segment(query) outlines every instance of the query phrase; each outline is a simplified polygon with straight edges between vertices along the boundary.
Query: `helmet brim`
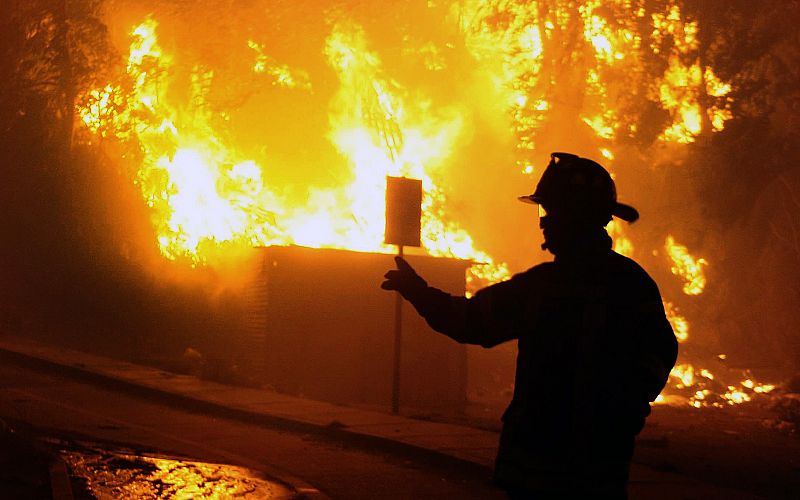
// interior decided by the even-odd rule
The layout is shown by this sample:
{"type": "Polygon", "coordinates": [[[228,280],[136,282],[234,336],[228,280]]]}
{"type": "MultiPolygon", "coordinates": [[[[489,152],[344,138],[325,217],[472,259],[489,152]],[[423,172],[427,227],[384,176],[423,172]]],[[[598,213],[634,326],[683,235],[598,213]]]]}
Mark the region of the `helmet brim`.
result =
{"type": "Polygon", "coordinates": [[[639,212],[633,207],[629,205],[617,202],[614,207],[612,211],[612,215],[625,221],[631,223],[635,222],[639,217],[639,212]]]}
{"type": "MultiPolygon", "coordinates": [[[[617,202],[616,202],[613,208],[612,213],[613,216],[630,223],[632,223],[639,219],[639,212],[633,207],[629,205],[617,202]]],[[[518,200],[527,204],[541,204],[541,198],[533,195],[519,196],[518,200]]]]}

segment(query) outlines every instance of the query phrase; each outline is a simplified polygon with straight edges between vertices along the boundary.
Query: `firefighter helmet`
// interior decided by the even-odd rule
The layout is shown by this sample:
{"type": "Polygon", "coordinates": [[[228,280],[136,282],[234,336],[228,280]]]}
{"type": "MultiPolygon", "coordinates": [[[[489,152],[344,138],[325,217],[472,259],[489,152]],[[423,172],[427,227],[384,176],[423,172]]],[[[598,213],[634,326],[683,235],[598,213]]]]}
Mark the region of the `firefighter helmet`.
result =
{"type": "Polygon", "coordinates": [[[590,218],[603,218],[603,226],[614,216],[629,222],[635,222],[639,217],[638,211],[633,207],[618,202],[615,184],[609,173],[599,164],[589,159],[567,153],[554,152],[533,194],[519,197],[520,201],[542,205],[547,211],[557,211],[566,212],[590,218]]]}

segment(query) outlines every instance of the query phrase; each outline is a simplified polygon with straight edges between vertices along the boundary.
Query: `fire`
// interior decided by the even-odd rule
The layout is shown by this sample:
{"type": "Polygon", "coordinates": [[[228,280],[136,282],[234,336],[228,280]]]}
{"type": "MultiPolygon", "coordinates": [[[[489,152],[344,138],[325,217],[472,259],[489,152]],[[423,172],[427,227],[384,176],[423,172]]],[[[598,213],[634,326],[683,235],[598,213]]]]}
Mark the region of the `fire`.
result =
{"type": "Polygon", "coordinates": [[[518,152],[517,165],[525,173],[533,173],[531,154],[536,148],[535,136],[552,109],[547,89],[548,83],[541,80],[545,53],[545,44],[558,28],[555,23],[567,23],[568,13],[557,9],[554,17],[540,19],[539,10],[520,2],[467,0],[453,3],[453,10],[458,19],[466,49],[490,77],[493,84],[493,89],[512,117],[518,152]]]}
{"type": "Polygon", "coordinates": [[[730,105],[732,100],[728,95],[731,90],[730,84],[721,81],[714,73],[713,68],[701,66],[697,52],[699,47],[697,36],[699,29],[698,21],[684,21],[679,5],[670,5],[665,12],[652,14],[653,28],[651,48],[655,54],[661,52],[664,41],[668,37],[674,42],[669,51],[668,65],[658,86],[658,96],[664,108],[670,112],[672,122],[662,133],[660,137],[665,142],[692,143],[704,128],[704,119],[700,104],[701,99],[711,100],[712,104],[707,108],[707,115],[712,131],[717,132],[723,130],[725,122],[731,118],[730,105]]]}
{"type": "Polygon", "coordinates": [[[306,72],[295,70],[284,64],[280,64],[264,52],[264,46],[252,40],[248,40],[247,45],[257,54],[252,69],[255,74],[265,74],[271,77],[273,85],[289,88],[298,88],[304,90],[311,90],[311,84],[309,76],[306,72]]]}
{"type": "Polygon", "coordinates": [[[691,256],[688,251],[687,247],[676,243],[673,236],[668,235],[665,243],[665,247],[672,261],[673,265],[671,269],[672,273],[684,280],[683,292],[688,295],[698,295],[702,293],[706,284],[706,280],[703,269],[708,263],[705,259],[701,258],[697,259],[691,256]]]}
{"type": "MultiPolygon", "coordinates": [[[[423,244],[430,253],[472,259],[490,264],[482,274],[493,280],[509,274],[487,254],[477,250],[470,235],[443,214],[444,195],[431,174],[445,165],[464,126],[458,111],[430,115],[424,107],[404,96],[405,90],[383,73],[379,54],[369,49],[364,30],[351,21],[335,23],[323,49],[341,84],[331,112],[331,140],[353,165],[353,181],[340,189],[311,192],[307,207],[290,206],[262,175],[263,167],[229,149],[205,111],[203,82],[214,78],[214,72],[197,68],[192,76],[194,107],[180,108],[168,99],[174,55],[163,50],[157,38],[158,22],[151,17],[133,28],[127,66],[128,86],[111,84],[89,92],[77,112],[88,129],[99,136],[138,141],[144,157],[136,180],[153,212],[162,254],[170,258],[188,257],[195,262],[205,262],[213,245],[244,244],[294,244],[350,248],[355,250],[390,251],[381,244],[382,220],[381,196],[368,196],[380,192],[385,175],[404,175],[422,178],[426,194],[423,244]]],[[[584,39],[593,56],[585,74],[586,89],[596,105],[588,106],[580,118],[604,145],[597,152],[610,161],[615,157],[611,142],[624,127],[607,84],[611,70],[639,67],[648,49],[654,54],[669,50],[669,67],[659,89],[664,108],[680,115],[683,129],[695,135],[701,131],[695,98],[701,89],[714,98],[726,98],[732,88],[709,67],[685,66],[679,60],[696,54],[698,23],[685,20],[678,5],[670,3],[665,12],[650,13],[652,28],[649,45],[638,28],[648,11],[641,2],[586,2],[576,9],[568,2],[554,1],[548,7],[532,8],[525,3],[464,1],[451,5],[467,50],[491,77],[511,114],[523,173],[534,173],[529,153],[535,149],[535,134],[552,111],[552,97],[558,81],[542,79],[546,54],[555,48],[553,41],[577,21],[582,27],[584,39]],[[681,96],[675,89],[689,89],[681,96]]],[[[246,45],[254,54],[252,72],[269,77],[274,85],[311,91],[310,75],[271,58],[263,44],[250,39],[246,45]]],[[[620,227],[611,226],[619,252],[631,255],[633,246],[620,227]]],[[[724,106],[712,109],[715,129],[720,129],[729,113],[724,106]]],[[[424,57],[439,60],[436,47],[428,46],[424,57]]]]}
{"type": "MultiPolygon", "coordinates": [[[[472,259],[482,264],[474,268],[467,281],[500,281],[510,276],[505,265],[496,265],[487,253],[476,250],[472,237],[455,223],[446,219],[443,207],[445,196],[428,172],[437,169],[450,155],[462,125],[460,116],[427,117],[421,120],[425,113],[390,90],[393,85],[382,77],[380,59],[377,54],[368,50],[365,34],[360,27],[349,24],[336,25],[328,40],[325,53],[342,82],[340,92],[335,98],[345,112],[331,118],[334,126],[333,141],[337,147],[353,164],[355,180],[346,190],[351,207],[365,230],[371,231],[363,250],[389,250],[382,245],[385,179],[387,175],[420,178],[423,183],[422,245],[432,255],[472,259]]],[[[351,233],[334,245],[346,248],[354,248],[351,233]]]]}
{"type": "Polygon", "coordinates": [[[687,364],[679,364],[674,367],[671,371],[670,376],[677,379],[679,381],[678,388],[690,387],[694,385],[694,369],[691,365],[687,364]]]}
{"type": "MultiPolygon", "coordinates": [[[[670,373],[670,392],[689,393],[684,399],[673,395],[657,399],[656,404],[688,404],[694,408],[713,407],[721,407],[751,402],[755,396],[767,394],[775,388],[775,384],[764,384],[755,382],[749,374],[745,373],[746,378],[737,385],[722,385],[718,377],[706,368],[697,368],[689,363],[682,363],[675,366],[670,373]]],[[[671,272],[684,281],[683,292],[690,296],[697,296],[704,291],[706,280],[702,267],[708,264],[705,259],[692,257],[685,246],[676,243],[671,235],[666,238],[665,247],[672,262],[671,272]]],[[[686,343],[689,338],[689,324],[685,317],[679,314],[679,309],[670,302],[664,301],[665,312],[679,342],[686,343]]],[[[727,355],[719,354],[718,359],[724,361],[727,355]]],[[[723,378],[730,380],[730,373],[723,378]]]]}
{"type": "Polygon", "coordinates": [[[735,385],[722,386],[711,372],[706,369],[696,369],[691,364],[683,363],[675,366],[670,373],[670,378],[675,388],[686,396],[662,395],[656,400],[656,404],[675,404],[680,405],[687,404],[695,408],[712,407],[720,408],[728,406],[741,404],[752,401],[756,397],[767,394],[776,388],[774,384],[763,384],[755,382],[749,372],[744,373],[745,379],[735,385]]]}
{"type": "Polygon", "coordinates": [[[610,222],[607,226],[607,230],[614,242],[614,251],[621,254],[629,257],[633,257],[634,246],[631,240],[624,235],[624,230],[622,224],[616,219],[610,222]]]}
{"type": "Polygon", "coordinates": [[[744,387],[752,390],[757,393],[768,393],[775,389],[775,384],[758,384],[749,378],[741,382],[741,384],[744,387]]]}
{"type": "Polygon", "coordinates": [[[669,66],[664,75],[663,81],[659,87],[659,99],[671,113],[674,119],[673,124],[662,133],[662,139],[682,143],[693,142],[695,137],[702,131],[702,121],[700,107],[697,101],[697,89],[701,84],[701,73],[700,66],[695,63],[685,66],[677,55],[670,57],[669,66]]]}
{"type": "Polygon", "coordinates": [[[671,302],[665,301],[664,304],[666,314],[676,336],[678,342],[682,343],[687,341],[689,337],[689,324],[685,317],[679,314],[678,309],[671,302]]]}
{"type": "MultiPolygon", "coordinates": [[[[224,119],[211,113],[209,84],[221,75],[206,67],[192,67],[188,88],[174,76],[181,54],[164,49],[158,39],[158,21],[152,16],[132,28],[124,78],[88,91],[78,100],[77,115],[91,136],[127,145],[125,158],[137,166],[132,178],[150,211],[158,247],[165,258],[201,265],[225,259],[236,249],[260,245],[298,245],[391,253],[394,249],[383,244],[385,176],[407,176],[423,180],[422,243],[428,254],[469,259],[477,263],[466,278],[469,290],[510,277],[509,269],[480,248],[470,233],[450,216],[441,173],[455,168],[457,149],[473,130],[471,102],[442,105],[419,89],[406,87],[386,66],[363,26],[341,13],[330,19],[321,52],[337,86],[329,100],[326,136],[349,168],[337,187],[308,188],[307,197],[300,203],[270,176],[270,159],[256,160],[232,146],[224,119]]],[[[645,0],[609,0],[529,2],[502,0],[455,0],[451,2],[428,2],[427,9],[442,13],[455,26],[456,38],[440,45],[430,41],[401,53],[414,55],[428,72],[448,69],[447,52],[463,48],[462,61],[480,68],[481,91],[503,108],[517,172],[533,177],[542,153],[537,148],[543,128],[557,119],[571,119],[590,140],[591,150],[611,171],[626,142],[637,137],[640,121],[633,98],[645,99],[662,109],[665,119],[652,134],[667,144],[689,144],[703,133],[720,132],[731,118],[732,86],[699,58],[699,23],[686,17],[677,1],[664,1],[655,9],[645,0]],[[662,63],[656,75],[646,74],[654,57],[662,63]]],[[[669,377],[675,390],[691,391],[686,400],[694,407],[741,403],[775,388],[746,378],[739,384],[723,385],[708,369],[681,362],[669,377]]],[[[250,76],[278,88],[311,95],[319,91],[319,80],[271,55],[269,43],[243,38],[250,76]]],[[[695,298],[706,289],[705,259],[694,257],[669,234],[665,243],[673,274],[682,280],[684,293],[695,298]]],[[[689,341],[690,322],[673,303],[665,301],[664,308],[680,343],[689,341]]],[[[634,246],[623,225],[613,220],[607,227],[618,253],[633,256],[634,246]]]]}
{"type": "MultiPolygon", "coordinates": [[[[189,258],[193,263],[203,263],[230,246],[277,245],[299,245],[392,253],[393,249],[382,243],[385,181],[387,175],[421,178],[424,186],[422,237],[424,247],[433,255],[472,259],[481,265],[473,267],[469,282],[499,281],[508,277],[507,268],[476,248],[471,236],[454,222],[444,218],[444,194],[429,174],[447,159],[462,127],[459,116],[429,117],[404,100],[391,82],[383,77],[379,56],[368,49],[364,32],[355,24],[337,25],[328,38],[325,53],[341,83],[335,107],[339,111],[331,116],[333,144],[352,164],[353,181],[340,189],[311,191],[307,207],[290,206],[263,178],[263,167],[229,149],[213,127],[203,106],[203,88],[199,83],[194,91],[199,107],[181,115],[168,97],[171,56],[163,51],[157,39],[157,22],[150,18],[134,28],[126,70],[134,89],[126,93],[120,84],[89,92],[86,105],[77,109],[82,120],[93,133],[125,140],[136,138],[144,158],[136,179],[152,212],[161,254],[171,259],[189,258]]],[[[247,44],[257,55],[253,72],[269,74],[277,85],[310,89],[306,74],[278,64],[263,52],[263,46],[251,41],[247,44]]],[[[192,82],[202,82],[207,75],[192,74],[192,82]]]]}
{"type": "MultiPolygon", "coordinates": [[[[161,253],[171,259],[190,257],[197,262],[203,262],[217,250],[216,245],[270,243],[284,239],[283,231],[275,223],[274,215],[278,209],[277,199],[263,183],[260,166],[227,150],[207,120],[200,88],[193,88],[199,107],[183,115],[170,103],[167,94],[172,56],[162,51],[156,34],[158,23],[153,19],[148,19],[132,29],[130,50],[127,63],[130,91],[126,91],[121,84],[90,92],[89,104],[77,111],[90,129],[103,136],[115,136],[122,140],[136,139],[141,148],[142,164],[134,181],[139,185],[145,201],[152,211],[152,217],[161,253]]],[[[191,76],[194,84],[200,81],[204,75],[197,72],[191,76]]]]}

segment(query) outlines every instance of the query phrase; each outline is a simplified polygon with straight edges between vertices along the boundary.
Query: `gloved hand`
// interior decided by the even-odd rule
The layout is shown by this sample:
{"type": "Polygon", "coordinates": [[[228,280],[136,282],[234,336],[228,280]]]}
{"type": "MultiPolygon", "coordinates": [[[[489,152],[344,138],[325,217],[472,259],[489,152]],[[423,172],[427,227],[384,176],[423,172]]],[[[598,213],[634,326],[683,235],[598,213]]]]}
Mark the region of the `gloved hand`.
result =
{"type": "Polygon", "coordinates": [[[398,269],[389,271],[383,276],[387,279],[381,284],[381,288],[387,290],[395,290],[401,294],[406,299],[416,291],[422,290],[427,287],[427,282],[419,276],[406,260],[399,256],[395,256],[395,262],[398,269]]]}

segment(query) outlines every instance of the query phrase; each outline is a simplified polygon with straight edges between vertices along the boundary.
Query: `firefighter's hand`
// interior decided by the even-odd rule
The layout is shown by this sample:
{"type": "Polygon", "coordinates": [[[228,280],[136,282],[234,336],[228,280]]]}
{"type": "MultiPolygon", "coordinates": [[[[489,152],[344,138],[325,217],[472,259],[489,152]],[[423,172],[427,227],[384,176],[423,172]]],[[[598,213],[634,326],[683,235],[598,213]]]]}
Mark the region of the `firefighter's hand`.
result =
{"type": "Polygon", "coordinates": [[[395,290],[400,293],[403,297],[407,298],[415,292],[423,289],[427,287],[426,281],[418,275],[403,257],[395,256],[395,262],[398,269],[389,271],[383,276],[387,279],[381,284],[381,288],[387,290],[395,290]]]}

